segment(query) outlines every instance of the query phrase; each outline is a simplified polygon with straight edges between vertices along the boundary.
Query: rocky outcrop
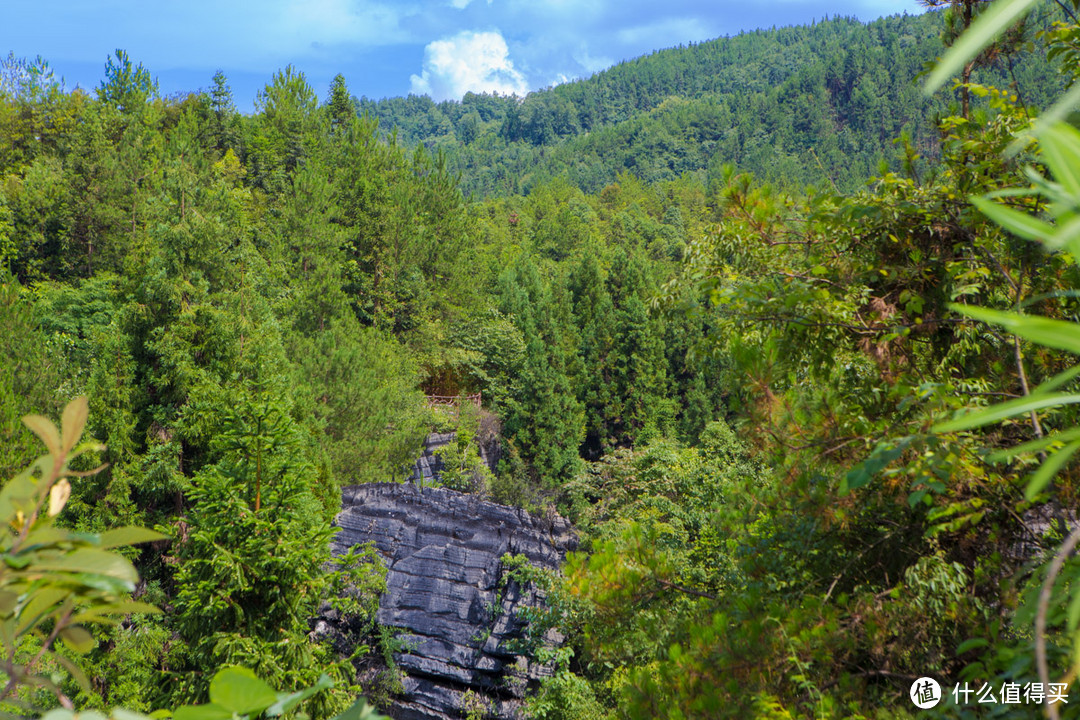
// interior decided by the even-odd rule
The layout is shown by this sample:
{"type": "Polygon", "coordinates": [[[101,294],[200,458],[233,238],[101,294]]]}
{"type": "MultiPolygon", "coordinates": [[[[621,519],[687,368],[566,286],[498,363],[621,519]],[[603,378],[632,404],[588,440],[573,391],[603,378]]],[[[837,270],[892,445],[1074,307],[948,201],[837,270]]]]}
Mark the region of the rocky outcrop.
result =
{"type": "MultiPolygon", "coordinates": [[[[404,694],[396,701],[391,714],[402,720],[460,717],[467,691],[481,697],[495,717],[514,718],[527,686],[550,670],[518,655],[514,640],[521,637],[525,625],[516,612],[520,607],[544,603],[543,592],[531,583],[507,582],[501,559],[506,554],[525,556],[532,565],[555,570],[577,542],[568,522],[560,517],[538,518],[522,510],[480,500],[475,496],[438,488],[419,488],[411,484],[372,484],[345,488],[337,523],[341,529],[334,541],[335,556],[367,541],[374,542],[388,570],[387,589],[381,600],[378,621],[399,629],[399,639],[408,650],[394,656],[404,675],[404,694]]],[[[562,640],[550,632],[548,643],[562,640]]]]}
{"type": "MultiPolygon", "coordinates": [[[[456,441],[456,432],[447,433],[432,433],[427,436],[423,445],[421,455],[414,464],[410,481],[424,487],[438,486],[440,475],[444,467],[444,462],[438,451],[456,441]]],[[[479,455],[484,464],[494,473],[501,455],[501,446],[497,433],[482,434],[477,441],[479,455]]]]}

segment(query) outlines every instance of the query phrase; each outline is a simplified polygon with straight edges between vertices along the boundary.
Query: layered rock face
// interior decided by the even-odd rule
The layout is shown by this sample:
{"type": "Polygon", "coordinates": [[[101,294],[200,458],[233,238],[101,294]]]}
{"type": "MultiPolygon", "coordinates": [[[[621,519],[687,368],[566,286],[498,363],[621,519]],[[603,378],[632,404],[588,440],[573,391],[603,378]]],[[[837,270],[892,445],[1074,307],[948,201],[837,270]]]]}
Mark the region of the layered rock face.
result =
{"type": "MultiPolygon", "coordinates": [[[[388,570],[387,589],[381,600],[378,621],[383,625],[400,628],[399,638],[409,650],[394,657],[404,674],[405,695],[396,702],[391,714],[402,720],[462,717],[467,691],[480,696],[495,717],[515,718],[527,686],[549,671],[516,654],[514,640],[521,637],[524,625],[516,614],[517,608],[543,603],[542,591],[531,585],[508,582],[500,559],[507,554],[525,556],[533,566],[556,570],[577,541],[567,520],[538,518],[522,510],[480,500],[473,496],[439,488],[419,488],[410,484],[371,484],[344,488],[333,552],[338,556],[357,544],[374,541],[388,570]]],[[[548,642],[561,640],[551,633],[548,642]]]]}

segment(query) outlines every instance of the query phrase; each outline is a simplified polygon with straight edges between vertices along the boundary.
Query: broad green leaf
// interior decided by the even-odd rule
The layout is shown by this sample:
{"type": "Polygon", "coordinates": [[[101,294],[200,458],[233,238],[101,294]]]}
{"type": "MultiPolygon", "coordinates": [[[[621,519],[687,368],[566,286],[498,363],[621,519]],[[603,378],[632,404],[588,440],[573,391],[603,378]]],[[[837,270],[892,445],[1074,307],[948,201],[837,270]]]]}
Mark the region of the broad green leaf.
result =
{"type": "Polygon", "coordinates": [[[1076,440],[1048,457],[1036,472],[1032,474],[1025,491],[1025,496],[1027,500],[1031,501],[1042,491],[1047,487],[1056,473],[1080,448],[1080,440],[1076,440]]]}
{"type": "Polygon", "coordinates": [[[63,666],[84,691],[90,691],[90,682],[84,671],[75,663],[71,660],[57,653],[50,653],[51,657],[63,666]]]}
{"type": "Polygon", "coordinates": [[[124,579],[120,579],[106,575],[93,573],[72,573],[65,576],[64,580],[70,583],[77,583],[87,589],[97,590],[104,594],[119,595],[130,592],[134,590],[134,582],[124,579]]]}
{"type": "Polygon", "coordinates": [[[157,614],[161,612],[156,606],[146,603],[135,601],[124,601],[91,608],[83,611],[73,616],[72,622],[101,622],[103,618],[110,616],[122,616],[130,614],[157,614]]]}
{"type": "Polygon", "coordinates": [[[370,706],[369,706],[364,698],[359,698],[352,706],[335,717],[333,720],[389,720],[384,716],[379,714],[370,706]]]}
{"type": "Polygon", "coordinates": [[[320,691],[333,687],[333,682],[326,674],[322,674],[317,683],[310,687],[294,693],[286,694],[278,694],[276,702],[265,711],[266,717],[276,717],[288,712],[296,707],[305,700],[320,691]]]}
{"type": "Polygon", "coordinates": [[[956,652],[957,655],[961,655],[968,651],[989,646],[989,641],[984,638],[972,638],[963,642],[957,647],[956,652]]]}
{"type": "Polygon", "coordinates": [[[69,453],[81,436],[88,416],[88,405],[86,396],[80,396],[71,401],[64,409],[62,417],[62,447],[65,454],[69,453]]]}
{"type": "Polygon", "coordinates": [[[71,532],[62,528],[59,528],[52,524],[42,524],[37,527],[28,534],[21,548],[23,550],[33,549],[39,546],[53,545],[60,542],[71,541],[73,536],[71,532]]]}
{"type": "Polygon", "coordinates": [[[1057,227],[1053,235],[1047,238],[1045,242],[1047,246],[1056,249],[1066,249],[1076,258],[1080,258],[1080,216],[1072,218],[1057,227]]]}
{"type": "Polygon", "coordinates": [[[22,418],[23,423],[43,441],[51,454],[55,457],[61,455],[61,440],[60,435],[55,426],[48,418],[40,415],[27,415],[22,418]]]}
{"type": "Polygon", "coordinates": [[[1012,333],[1037,344],[1074,353],[1080,355],[1080,324],[1040,317],[992,310],[968,305],[950,304],[949,308],[974,319],[1001,326],[1012,333]]]}
{"type": "Polygon", "coordinates": [[[278,699],[275,691],[249,669],[235,666],[225,668],[218,672],[211,681],[209,695],[212,703],[228,709],[238,714],[258,713],[275,703],[278,699]]]}
{"type": "Polygon", "coordinates": [[[8,590],[0,590],[0,614],[4,615],[8,615],[16,609],[18,599],[18,595],[8,590]]]}
{"type": "Polygon", "coordinates": [[[1042,112],[1033,124],[1030,133],[1021,133],[1006,149],[1004,154],[1008,157],[1012,157],[1022,150],[1032,137],[1041,138],[1048,130],[1067,118],[1070,113],[1080,105],[1080,83],[1074,83],[1065,94],[1060,97],[1051,107],[1042,112]]]}
{"type": "Polygon", "coordinates": [[[101,533],[99,546],[104,549],[113,548],[168,539],[168,537],[155,531],[135,526],[126,526],[101,533]]]}
{"type": "Polygon", "coordinates": [[[232,711],[213,703],[199,705],[188,705],[182,706],[176,709],[172,716],[174,720],[231,720],[234,715],[232,711]]]}
{"type": "Polygon", "coordinates": [[[34,498],[37,487],[36,482],[29,472],[24,472],[7,482],[0,491],[0,522],[6,525],[14,521],[19,510],[29,513],[36,504],[34,498]]]}
{"type": "Polygon", "coordinates": [[[1055,394],[1047,395],[1041,394],[1020,398],[969,413],[961,417],[933,426],[932,433],[945,433],[961,431],[983,426],[1035,410],[1063,405],[1080,403],[1080,394],[1055,394]]]}
{"type": "Polygon", "coordinates": [[[150,716],[146,715],[122,708],[114,708],[111,712],[111,717],[115,720],[151,720],[150,716]]]}
{"type": "Polygon", "coordinates": [[[56,558],[43,559],[35,565],[37,570],[46,571],[58,571],[99,574],[133,584],[138,581],[137,573],[129,561],[120,555],[106,550],[83,548],[56,558]]]}
{"type": "Polygon", "coordinates": [[[1080,375],[1080,363],[1043,382],[1032,391],[1032,395],[1047,393],[1064,385],[1076,378],[1080,375]]]}
{"type": "Polygon", "coordinates": [[[87,653],[95,647],[97,643],[89,632],[84,627],[74,625],[61,628],[60,635],[65,645],[75,652],[81,654],[87,653]]]}
{"type": "Polygon", "coordinates": [[[1025,15],[1038,0],[999,0],[975,20],[971,25],[957,40],[938,63],[928,78],[924,87],[924,92],[929,95],[936,91],[950,78],[958,74],[962,68],[1006,30],[1025,15]]]}
{"type": "Polygon", "coordinates": [[[1080,196],[1080,132],[1066,124],[1060,123],[1045,129],[1040,136],[1041,156],[1049,168],[1055,180],[1063,185],[1068,192],[1075,196],[1080,196]]]}
{"type": "Polygon", "coordinates": [[[1004,229],[1022,238],[1035,241],[1045,241],[1053,235],[1056,230],[1053,226],[1026,213],[1021,212],[978,196],[973,196],[968,199],[987,217],[1004,229]]]}
{"type": "Polygon", "coordinates": [[[40,619],[53,611],[67,598],[71,595],[71,591],[66,588],[52,585],[46,585],[24,600],[18,612],[18,624],[16,632],[21,635],[36,624],[40,619]]]}
{"type": "Polygon", "coordinates": [[[1011,459],[1020,455],[1040,451],[1056,443],[1065,443],[1080,438],[1080,428],[1075,428],[1064,432],[1051,434],[1016,446],[998,451],[988,455],[986,459],[990,462],[998,462],[1011,459]]]}
{"type": "Polygon", "coordinates": [[[50,710],[50,711],[41,716],[40,720],[74,720],[75,715],[73,711],[61,708],[50,710]]]}

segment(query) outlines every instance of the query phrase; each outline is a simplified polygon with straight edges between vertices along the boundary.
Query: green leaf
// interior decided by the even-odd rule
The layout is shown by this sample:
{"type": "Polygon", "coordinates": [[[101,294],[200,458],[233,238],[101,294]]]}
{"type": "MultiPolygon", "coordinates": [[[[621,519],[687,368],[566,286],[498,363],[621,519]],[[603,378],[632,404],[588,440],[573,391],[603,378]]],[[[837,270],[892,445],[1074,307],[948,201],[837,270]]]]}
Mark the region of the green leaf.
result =
{"type": "Polygon", "coordinates": [[[1054,249],[1067,249],[1075,258],[1080,258],[1080,217],[1074,217],[1058,226],[1054,234],[1046,239],[1046,245],[1054,249]]]}
{"type": "Polygon", "coordinates": [[[168,539],[166,535],[145,528],[134,526],[126,526],[101,533],[99,546],[103,549],[119,547],[168,539]]]}
{"type": "Polygon", "coordinates": [[[929,95],[936,91],[950,78],[958,74],[966,64],[974,58],[1008,28],[1023,17],[1038,0],[1002,0],[992,4],[989,9],[977,18],[944,55],[928,78],[924,87],[924,92],[929,95]]]}
{"type": "Polygon", "coordinates": [[[213,703],[199,705],[187,705],[177,708],[173,715],[173,720],[232,720],[234,713],[229,710],[213,703]]]}
{"type": "Polygon", "coordinates": [[[22,606],[18,614],[18,622],[17,633],[21,635],[36,624],[41,618],[55,610],[72,592],[66,588],[47,585],[32,594],[22,602],[22,606]]]}
{"type": "Polygon", "coordinates": [[[51,524],[45,524],[37,527],[28,534],[23,545],[23,549],[32,548],[36,546],[51,545],[72,539],[72,533],[66,530],[51,524]]]}
{"type": "Polygon", "coordinates": [[[972,650],[989,646],[989,641],[984,638],[971,638],[961,643],[956,650],[956,655],[961,655],[972,650]]]}
{"type": "Polygon", "coordinates": [[[997,203],[992,202],[982,197],[972,196],[968,199],[987,217],[1004,229],[1020,237],[1030,240],[1044,242],[1054,234],[1055,227],[1030,215],[997,203]]]}
{"type": "Polygon", "coordinates": [[[364,698],[359,698],[352,706],[335,717],[333,720],[388,720],[385,717],[379,714],[370,706],[369,706],[364,698]]]}
{"type": "Polygon", "coordinates": [[[44,571],[60,571],[98,574],[117,579],[133,585],[138,579],[137,573],[129,561],[120,555],[104,550],[83,548],[56,558],[43,559],[36,565],[36,569],[44,571]]]}
{"type": "Polygon", "coordinates": [[[1080,132],[1065,123],[1060,123],[1047,128],[1040,135],[1041,156],[1049,168],[1055,180],[1061,184],[1071,195],[1080,196],[1080,132]]]}
{"type": "Polygon", "coordinates": [[[1049,456],[1036,472],[1032,474],[1025,491],[1025,498],[1031,502],[1049,484],[1055,474],[1080,448],[1080,440],[1077,440],[1049,456]]]}
{"type": "Polygon", "coordinates": [[[225,668],[218,672],[211,681],[209,692],[211,702],[239,714],[258,713],[275,703],[278,699],[276,692],[249,669],[235,666],[225,668]]]}
{"type": "Polygon", "coordinates": [[[1067,626],[1069,631],[1075,632],[1080,624],[1080,585],[1074,585],[1072,592],[1073,596],[1069,603],[1067,611],[1067,626]]]}
{"type": "Polygon", "coordinates": [[[65,454],[69,452],[81,436],[84,429],[88,414],[88,405],[86,396],[80,396],[71,401],[64,409],[62,417],[62,447],[65,454]]]}
{"type": "Polygon", "coordinates": [[[122,708],[114,708],[111,712],[111,717],[115,720],[151,720],[150,716],[135,712],[122,708]]]}
{"type": "Polygon", "coordinates": [[[91,687],[89,680],[84,671],[75,663],[68,658],[56,653],[49,653],[55,660],[64,667],[83,690],[89,692],[91,687]]]}
{"type": "Polygon", "coordinates": [[[1021,133],[1006,149],[1004,154],[1008,157],[1012,157],[1023,149],[1032,136],[1039,138],[1043,137],[1048,130],[1067,118],[1070,113],[1080,104],[1080,83],[1076,83],[1049,108],[1041,113],[1032,126],[1030,133],[1021,133]]]}
{"type": "Polygon", "coordinates": [[[326,674],[322,674],[316,684],[306,689],[294,693],[286,694],[278,694],[276,702],[265,711],[265,715],[269,717],[277,717],[293,709],[305,700],[318,692],[333,687],[333,682],[326,674]]]}
{"type": "Polygon", "coordinates": [[[968,305],[950,304],[949,308],[964,315],[987,323],[1000,325],[1014,334],[1037,344],[1074,353],[1080,355],[1080,324],[1041,317],[1025,315],[1018,313],[997,311],[968,305]]]}
{"type": "Polygon", "coordinates": [[[856,466],[841,480],[840,493],[845,494],[852,490],[860,488],[868,483],[884,468],[903,453],[911,443],[911,438],[906,438],[894,446],[882,444],[877,447],[866,460],[856,466]]]}
{"type": "MultiPolygon", "coordinates": [[[[25,471],[6,483],[0,491],[0,522],[7,524],[16,519],[18,509],[28,514],[36,504],[34,498],[37,488],[36,480],[31,475],[32,467],[27,471],[25,471]]],[[[38,461],[35,466],[41,465],[43,474],[49,471],[43,462],[48,456],[38,461]]]]}
{"type": "Polygon", "coordinates": [[[61,708],[57,708],[49,711],[42,716],[39,720],[74,720],[75,716],[73,711],[61,708]]]}
{"type": "Polygon", "coordinates": [[[96,641],[86,629],[77,625],[71,625],[61,629],[60,635],[65,645],[78,654],[86,654],[96,646],[96,641]]]}
{"type": "Polygon", "coordinates": [[[1045,381],[1033,390],[1031,394],[1033,395],[1046,393],[1068,383],[1080,375],[1080,363],[1045,381]]]}
{"type": "Polygon", "coordinates": [[[52,456],[60,456],[61,442],[60,434],[55,426],[48,418],[40,415],[27,415],[22,418],[23,423],[42,440],[52,456]]]}
{"type": "Polygon", "coordinates": [[[95,622],[100,623],[104,621],[110,623],[115,621],[107,616],[122,616],[130,614],[160,614],[160,609],[153,605],[136,601],[127,601],[98,606],[83,611],[73,616],[72,622],[95,622]]]}
{"type": "Polygon", "coordinates": [[[1047,447],[1056,443],[1063,443],[1080,438],[1080,428],[1075,428],[1064,432],[1051,434],[1014,447],[1001,450],[988,455],[986,459],[990,462],[999,462],[1011,459],[1020,455],[1040,451],[1047,447]]]}
{"type": "Polygon", "coordinates": [[[953,420],[937,424],[930,430],[935,433],[945,433],[961,431],[983,426],[1035,410],[1063,405],[1080,403],[1080,394],[1055,394],[1047,395],[1041,394],[1020,398],[969,413],[953,420]]]}

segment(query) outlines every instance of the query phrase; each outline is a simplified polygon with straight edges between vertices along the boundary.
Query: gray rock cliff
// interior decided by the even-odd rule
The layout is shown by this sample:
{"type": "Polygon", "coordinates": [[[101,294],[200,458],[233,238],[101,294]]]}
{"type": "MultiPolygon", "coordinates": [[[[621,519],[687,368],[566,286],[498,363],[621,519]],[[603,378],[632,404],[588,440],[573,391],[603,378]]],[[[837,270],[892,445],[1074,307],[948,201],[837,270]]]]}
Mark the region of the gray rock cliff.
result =
{"type": "MultiPolygon", "coordinates": [[[[519,607],[544,603],[543,591],[528,583],[507,582],[501,560],[505,554],[525,556],[533,566],[556,570],[577,541],[568,522],[560,517],[538,518],[522,510],[484,501],[474,496],[439,488],[420,488],[410,484],[371,484],[344,488],[333,551],[336,556],[356,545],[372,540],[388,570],[387,589],[380,602],[379,624],[398,628],[407,651],[394,656],[403,674],[404,693],[395,703],[391,715],[402,720],[459,718],[466,691],[480,696],[497,718],[515,718],[525,690],[551,669],[530,663],[514,651],[525,626],[516,613],[519,607]]],[[[552,631],[545,640],[553,644],[562,640],[552,631]]]]}

